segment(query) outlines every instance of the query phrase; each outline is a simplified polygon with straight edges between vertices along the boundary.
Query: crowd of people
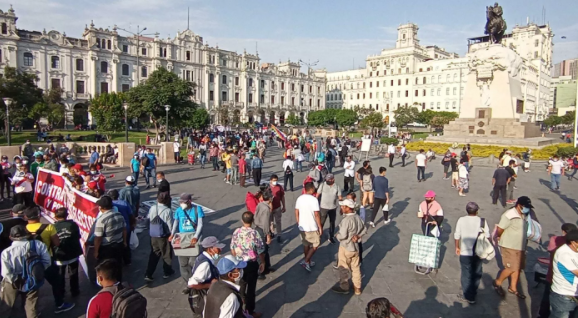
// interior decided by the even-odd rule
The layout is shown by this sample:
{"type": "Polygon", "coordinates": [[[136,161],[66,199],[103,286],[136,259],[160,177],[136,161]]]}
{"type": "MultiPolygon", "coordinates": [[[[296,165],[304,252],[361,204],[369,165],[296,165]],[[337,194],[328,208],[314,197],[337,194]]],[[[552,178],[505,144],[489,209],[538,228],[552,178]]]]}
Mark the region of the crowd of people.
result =
{"type": "MultiPolygon", "coordinates": [[[[153,282],[156,268],[162,258],[164,280],[174,275],[173,256],[177,255],[180,277],[186,285],[181,294],[187,295],[194,317],[262,317],[256,307],[257,283],[278,269],[271,265],[270,244],[282,242],[283,229],[282,216],[287,210],[285,191],[294,191],[295,173],[305,171],[302,194],[295,201],[295,226],[299,231],[304,253],[299,263],[306,274],[315,267],[316,252],[322,243],[338,244],[335,268],[340,276],[331,290],[336,293],[361,295],[363,291],[362,279],[363,243],[370,227],[375,229],[379,213],[383,215],[383,226],[390,226],[390,182],[386,174],[393,166],[395,152],[386,151],[390,166],[373,167],[369,160],[357,164],[351,155],[356,144],[345,137],[314,138],[306,130],[287,136],[266,132],[220,133],[188,133],[174,138],[175,163],[180,163],[182,147],[204,168],[209,161],[213,170],[223,172],[223,183],[245,187],[253,184],[258,190],[246,197],[247,210],[241,216],[242,225],[233,231],[228,254],[224,253],[226,246],[215,236],[223,233],[205,233],[203,208],[192,201],[192,194],[184,193],[178,197],[179,208],[173,209],[170,185],[163,171],[157,171],[157,159],[151,149],[143,145],[135,153],[123,188],[106,191],[106,177],[99,172],[98,154],[91,156],[87,172],[63,149],[31,154],[35,162],[26,162],[23,157],[14,158],[13,162],[2,161],[3,190],[6,178],[14,188],[15,205],[8,223],[4,222],[0,238],[2,286],[2,312],[13,310],[18,294],[23,294],[26,317],[37,317],[38,290],[44,280],[51,284],[57,314],[72,309],[75,303],[65,301],[66,274],[68,273],[71,298],[79,295],[78,258],[83,252],[78,224],[69,219],[66,207],[55,212],[56,224],[40,223],[40,210],[31,199],[38,167],[61,172],[76,189],[98,198],[99,211],[84,249],[96,260],[94,283],[103,288],[89,302],[86,313],[87,318],[108,317],[145,317],[146,299],[122,280],[122,267],[131,264],[131,242],[141,201],[138,180],[143,176],[146,189],[158,187],[155,204],[149,210],[150,253],[144,276],[145,283],[153,282]],[[262,175],[263,164],[275,142],[282,151],[283,161],[277,172],[264,181],[262,175]],[[343,183],[337,181],[333,171],[343,168],[343,183]]],[[[513,205],[502,214],[493,234],[490,225],[480,214],[478,203],[470,202],[465,206],[465,214],[456,221],[454,229],[455,251],[460,260],[462,293],[457,298],[465,304],[475,305],[484,259],[491,259],[486,254],[480,255],[476,246],[481,233],[500,248],[503,269],[493,282],[493,287],[500,296],[505,296],[503,281],[509,280],[507,292],[521,299],[527,298],[518,288],[520,272],[524,269],[527,244],[535,238],[538,221],[529,196],[514,196],[519,165],[529,172],[529,162],[505,148],[492,179],[494,205],[501,198],[502,206],[513,205]]],[[[540,317],[565,317],[578,306],[571,298],[578,296],[578,231],[573,224],[563,224],[561,236],[553,237],[548,250],[551,254],[548,283],[540,308],[540,317]]],[[[467,195],[473,160],[472,148],[467,144],[459,153],[454,149],[448,150],[441,159],[444,177],[461,197],[467,195]]],[[[416,213],[424,236],[439,238],[447,219],[434,191],[428,190],[416,213]]],[[[402,313],[385,298],[377,298],[367,303],[366,316],[373,318],[402,317],[402,313]]],[[[418,183],[427,181],[426,169],[435,157],[435,153],[422,149],[414,156],[418,183]]],[[[564,165],[555,156],[548,165],[553,190],[558,190],[560,176],[564,175],[564,165]]],[[[401,159],[404,168],[407,151],[402,146],[401,159]]]]}

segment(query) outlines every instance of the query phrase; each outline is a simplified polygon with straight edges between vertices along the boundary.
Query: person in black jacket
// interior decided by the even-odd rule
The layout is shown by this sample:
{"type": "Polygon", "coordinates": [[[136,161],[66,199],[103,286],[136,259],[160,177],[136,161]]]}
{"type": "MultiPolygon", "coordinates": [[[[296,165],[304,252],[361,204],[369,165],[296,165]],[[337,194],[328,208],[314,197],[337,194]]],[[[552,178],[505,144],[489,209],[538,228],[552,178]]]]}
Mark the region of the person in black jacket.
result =
{"type": "Polygon", "coordinates": [[[170,183],[166,180],[165,175],[163,171],[159,171],[156,175],[157,181],[159,183],[158,190],[158,194],[163,193],[161,192],[166,192],[170,198],[170,183]]]}
{"type": "Polygon", "coordinates": [[[61,286],[66,286],[65,282],[66,272],[68,270],[70,282],[70,290],[73,297],[80,295],[79,285],[78,268],[79,264],[78,257],[83,253],[80,241],[81,237],[79,227],[73,220],[68,220],[68,212],[67,208],[61,207],[55,213],[56,222],[54,224],[61,244],[55,249],[54,258],[56,264],[59,270],[61,282],[61,286]]]}
{"type": "Polygon", "coordinates": [[[23,210],[26,208],[23,204],[17,204],[13,206],[11,213],[12,218],[4,220],[0,222],[4,230],[0,234],[0,253],[7,248],[11,246],[12,242],[10,238],[10,234],[11,228],[17,225],[21,225],[26,226],[27,222],[24,218],[23,210]]]}

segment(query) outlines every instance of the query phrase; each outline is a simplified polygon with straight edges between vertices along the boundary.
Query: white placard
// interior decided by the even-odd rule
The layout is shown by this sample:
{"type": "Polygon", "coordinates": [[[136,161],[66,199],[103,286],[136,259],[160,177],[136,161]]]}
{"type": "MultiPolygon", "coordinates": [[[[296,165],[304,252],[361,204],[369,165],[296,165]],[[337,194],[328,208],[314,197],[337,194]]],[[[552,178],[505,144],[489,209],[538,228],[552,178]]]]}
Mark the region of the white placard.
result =
{"type": "Polygon", "coordinates": [[[363,152],[367,152],[370,151],[371,143],[371,138],[365,139],[366,138],[362,139],[361,151],[363,152]]]}

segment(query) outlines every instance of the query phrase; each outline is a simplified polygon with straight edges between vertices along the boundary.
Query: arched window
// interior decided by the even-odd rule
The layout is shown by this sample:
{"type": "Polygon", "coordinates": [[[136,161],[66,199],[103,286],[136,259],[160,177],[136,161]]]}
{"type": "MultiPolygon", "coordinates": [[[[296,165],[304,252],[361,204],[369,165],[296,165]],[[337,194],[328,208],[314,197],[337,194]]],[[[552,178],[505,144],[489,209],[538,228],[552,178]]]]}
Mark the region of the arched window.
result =
{"type": "Polygon", "coordinates": [[[384,75],[387,75],[387,70],[384,70],[384,75]]]}
{"type": "Polygon", "coordinates": [[[423,92],[423,96],[426,96],[426,91],[424,88],[423,92]]]}
{"type": "Polygon", "coordinates": [[[409,73],[409,68],[406,68],[406,72],[405,70],[406,74],[409,73]]]}
{"type": "Polygon", "coordinates": [[[432,87],[430,94],[432,96],[436,95],[435,94],[435,92],[433,88],[432,87]]]}
{"type": "Polygon", "coordinates": [[[125,76],[129,76],[129,65],[127,64],[122,64],[122,75],[125,76]]]}
{"type": "Polygon", "coordinates": [[[33,54],[29,52],[25,52],[23,55],[24,61],[24,66],[33,66],[33,54]]]}
{"type": "Polygon", "coordinates": [[[416,76],[415,80],[415,84],[418,85],[419,80],[416,76]]]}
{"type": "Polygon", "coordinates": [[[102,61],[101,64],[101,73],[108,73],[108,63],[104,61],[102,61]]]}
{"type": "Polygon", "coordinates": [[[51,56],[51,68],[56,69],[60,68],[60,61],[58,56],[51,56]]]}
{"type": "Polygon", "coordinates": [[[350,87],[350,89],[353,89],[353,84],[351,82],[350,87]]]}
{"type": "Polygon", "coordinates": [[[441,88],[438,88],[437,91],[437,96],[441,96],[441,88]]]}
{"type": "Polygon", "coordinates": [[[111,40],[107,40],[107,47],[110,51],[111,47],[111,40]]]}
{"type": "Polygon", "coordinates": [[[7,34],[7,25],[6,23],[2,23],[1,26],[1,33],[3,34],[7,34]]]}
{"type": "Polygon", "coordinates": [[[372,72],[370,72],[369,74],[370,78],[372,76],[372,72]]]}
{"type": "Polygon", "coordinates": [[[103,39],[101,41],[101,48],[106,49],[106,41],[107,40],[103,39]]]}
{"type": "Polygon", "coordinates": [[[366,86],[365,81],[363,84],[363,87],[365,90],[366,86]]]}

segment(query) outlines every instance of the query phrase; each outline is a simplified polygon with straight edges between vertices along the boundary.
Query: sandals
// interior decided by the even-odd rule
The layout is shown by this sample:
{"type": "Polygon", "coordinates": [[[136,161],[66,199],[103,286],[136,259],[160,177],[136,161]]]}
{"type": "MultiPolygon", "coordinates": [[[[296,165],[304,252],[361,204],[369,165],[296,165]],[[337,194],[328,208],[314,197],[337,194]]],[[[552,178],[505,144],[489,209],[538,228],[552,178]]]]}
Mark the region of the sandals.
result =
{"type": "Polygon", "coordinates": [[[497,285],[495,281],[492,281],[492,285],[494,289],[499,296],[504,297],[505,295],[505,293],[502,287],[497,285]]]}
{"type": "Polygon", "coordinates": [[[508,292],[515,295],[516,296],[521,299],[526,299],[526,296],[525,295],[520,293],[517,291],[511,290],[513,289],[508,288],[508,292]]]}

